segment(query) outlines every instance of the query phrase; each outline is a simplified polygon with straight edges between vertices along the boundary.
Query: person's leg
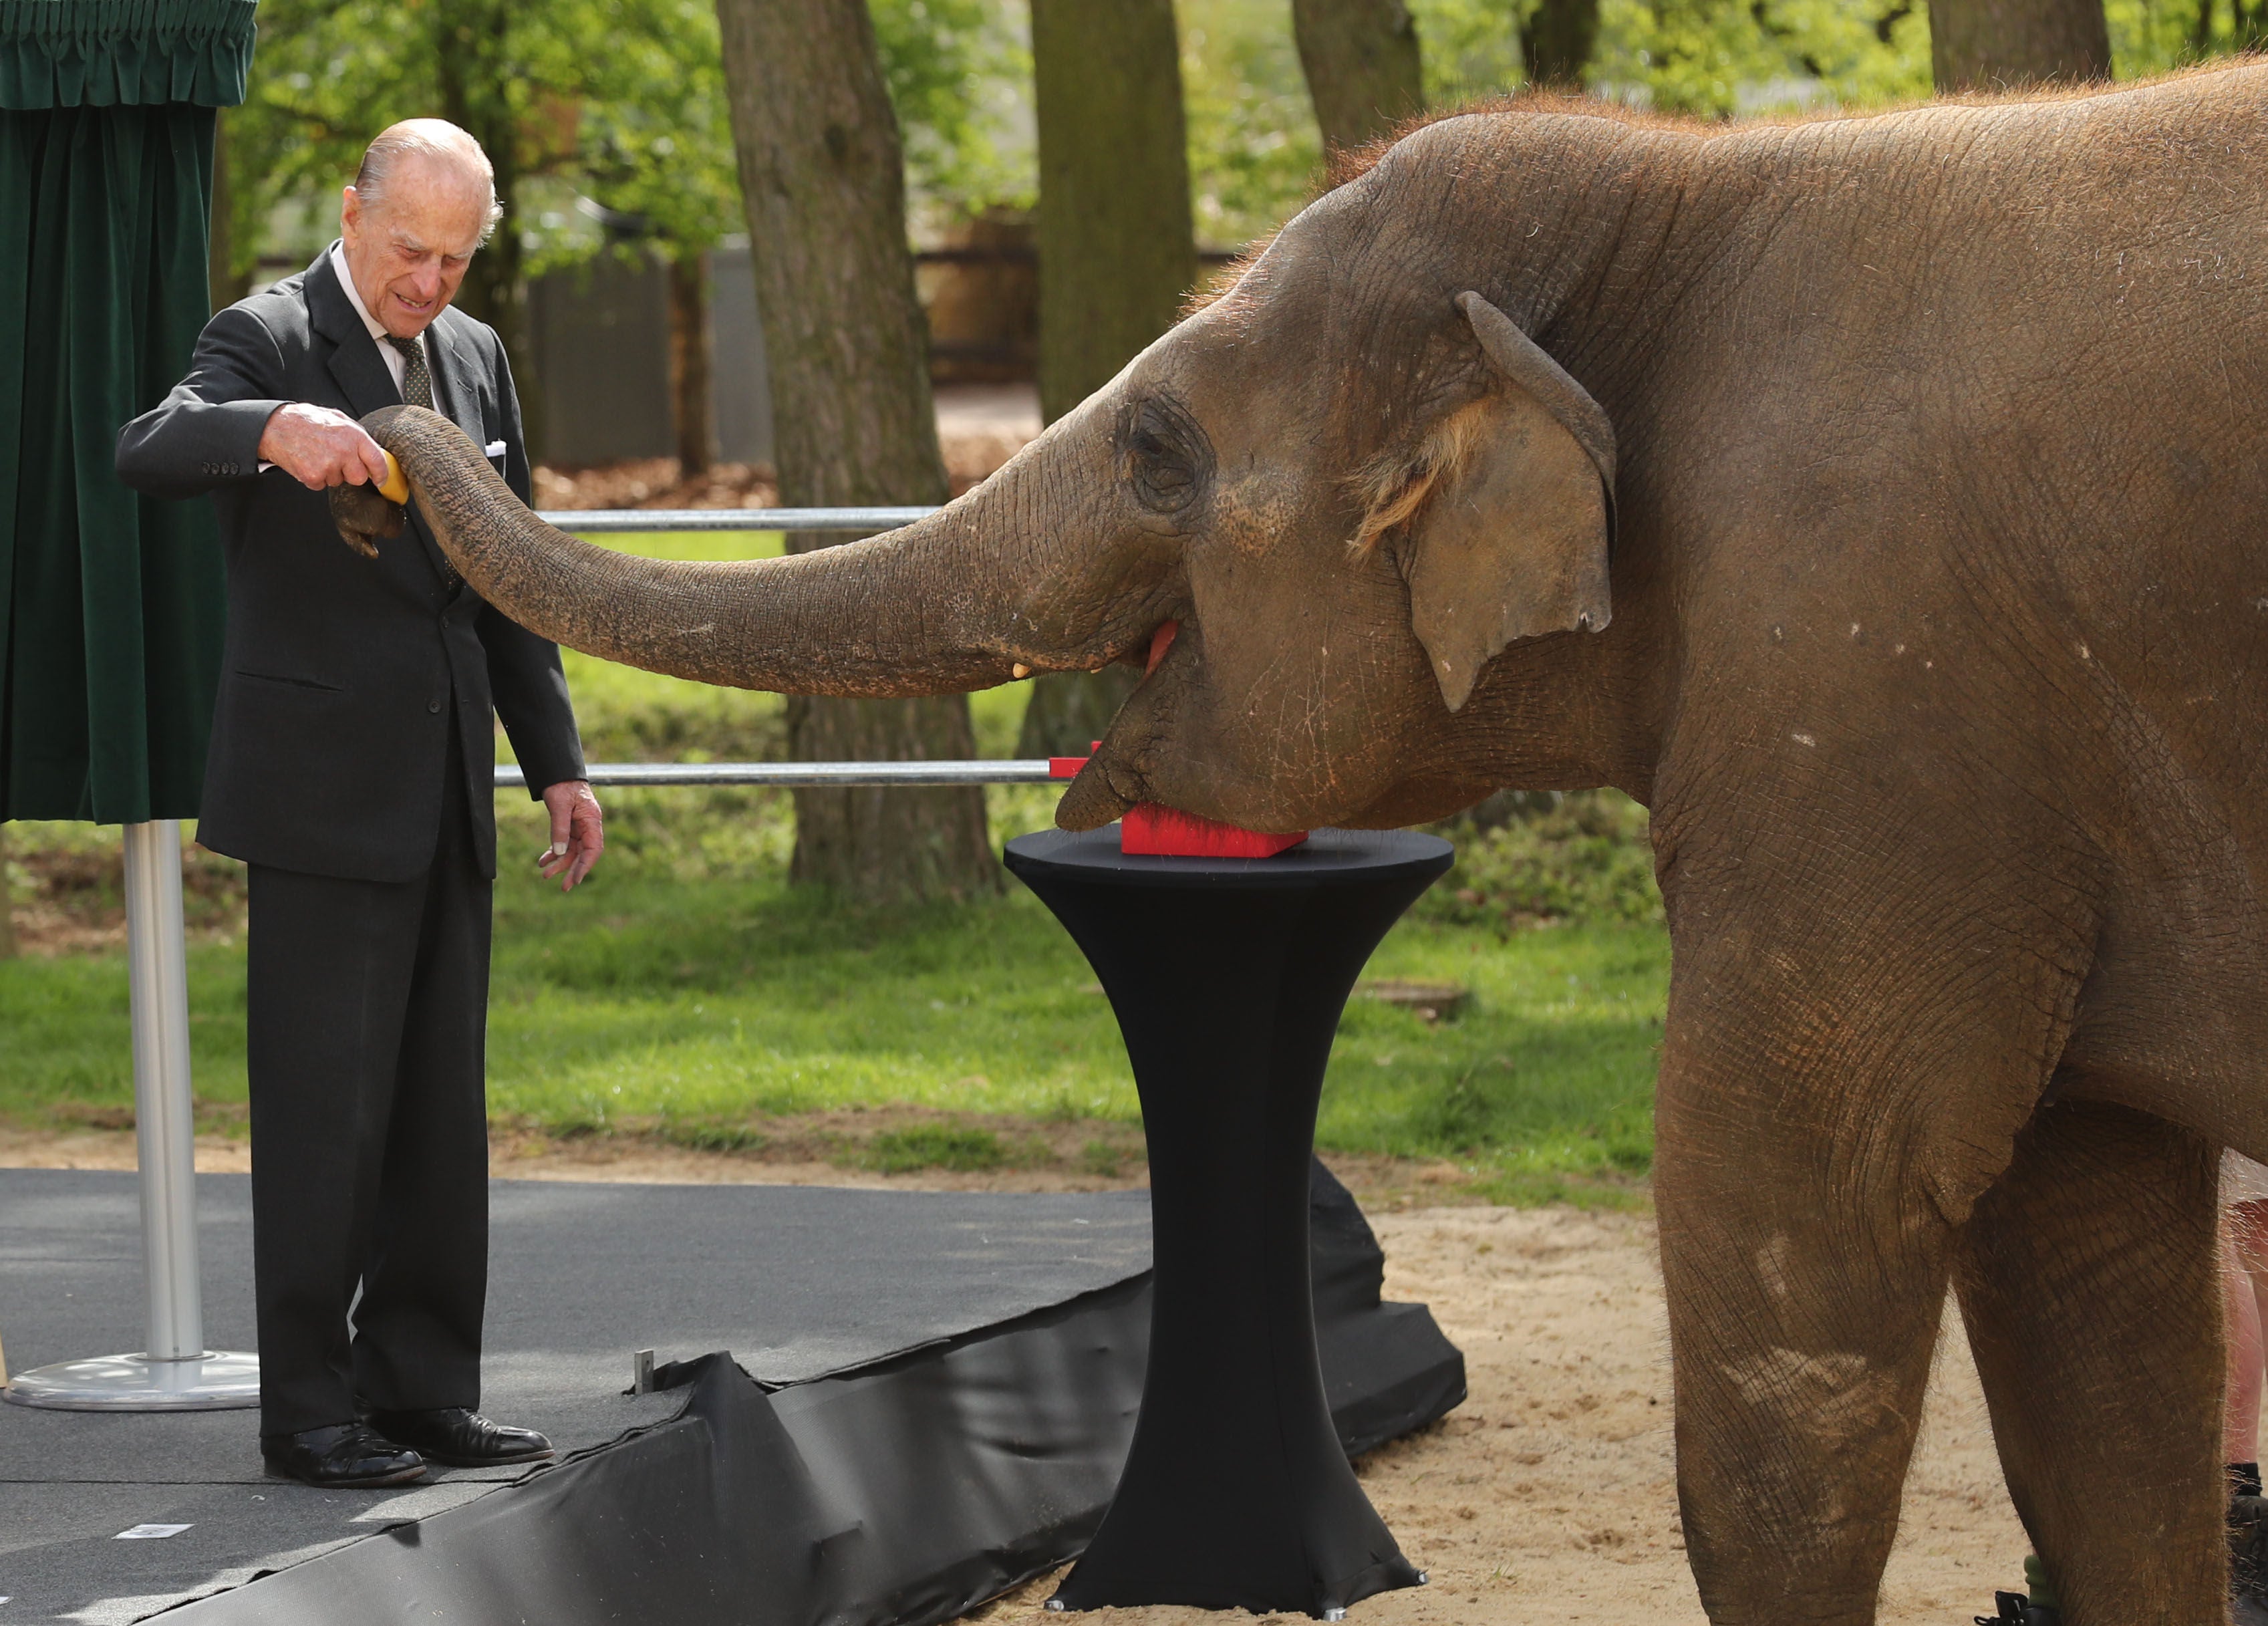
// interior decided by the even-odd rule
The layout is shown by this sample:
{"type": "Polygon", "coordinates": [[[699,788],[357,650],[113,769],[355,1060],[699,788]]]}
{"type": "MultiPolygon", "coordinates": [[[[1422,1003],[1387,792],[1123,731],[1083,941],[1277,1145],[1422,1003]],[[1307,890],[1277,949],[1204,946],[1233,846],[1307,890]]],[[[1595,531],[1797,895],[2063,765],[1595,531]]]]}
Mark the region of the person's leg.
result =
{"type": "Polygon", "coordinates": [[[453,784],[427,887],[403,1027],[354,1350],[357,1391],[368,1410],[388,1413],[478,1406],[480,1354],[486,1288],[488,1205],[484,1061],[492,887],[474,859],[465,802],[453,784]]]}
{"type": "Polygon", "coordinates": [[[2224,1461],[2233,1466],[2257,1462],[2258,1417],[2264,1376],[2261,1306],[2249,1254],[2257,1258],[2260,1240],[2256,1234],[2248,1247],[2245,1233],[2259,1225],[2259,1217],[2247,1218],[2246,1210],[2260,1204],[2235,1204],[2224,1210],[2221,1257],[2226,1326],[2227,1377],[2224,1409],[2224,1461]]]}
{"type": "Polygon", "coordinates": [[[2221,1242],[2227,1362],[2223,1447],[2228,1475],[2228,1518],[2234,1615],[2241,1623],[2259,1621],[2268,1600],[2268,1501],[2262,1500],[2257,1439],[2268,1308],[2268,1201],[2238,1195],[2258,1185],[2258,1166],[2225,1153],[2221,1242]]]}
{"type": "Polygon", "coordinates": [[[2228,1573],[2220,1529],[2226,1500],[2215,1457],[2221,1445],[2220,1308],[2214,1304],[2218,1207],[2211,1151],[2184,1130],[2124,1109],[2081,1100],[2043,1107],[2019,1137],[2010,1168],[1977,1204],[1963,1232],[1954,1273],[2007,1483],[2066,1626],[2146,1622],[2211,1622],[2223,1620],[2228,1573]]]}
{"type": "Polygon", "coordinates": [[[254,865],[249,876],[247,1051],[254,1160],[254,1260],[263,1435],[290,1434],[352,1421],[355,1414],[350,1386],[349,1307],[362,1274],[378,1186],[422,901],[422,884],[390,885],[313,876],[254,865]]]}

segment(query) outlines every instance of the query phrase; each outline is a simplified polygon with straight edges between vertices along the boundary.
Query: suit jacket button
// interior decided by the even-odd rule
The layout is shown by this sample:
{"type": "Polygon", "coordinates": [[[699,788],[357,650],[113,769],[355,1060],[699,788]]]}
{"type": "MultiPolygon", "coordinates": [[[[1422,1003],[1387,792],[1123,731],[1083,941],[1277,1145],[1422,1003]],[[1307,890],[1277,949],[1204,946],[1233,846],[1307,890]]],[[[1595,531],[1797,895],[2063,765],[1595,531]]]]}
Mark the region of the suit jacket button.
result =
{"type": "Polygon", "coordinates": [[[438,699],[429,700],[428,709],[429,714],[438,714],[442,709],[441,702],[438,699]]]}

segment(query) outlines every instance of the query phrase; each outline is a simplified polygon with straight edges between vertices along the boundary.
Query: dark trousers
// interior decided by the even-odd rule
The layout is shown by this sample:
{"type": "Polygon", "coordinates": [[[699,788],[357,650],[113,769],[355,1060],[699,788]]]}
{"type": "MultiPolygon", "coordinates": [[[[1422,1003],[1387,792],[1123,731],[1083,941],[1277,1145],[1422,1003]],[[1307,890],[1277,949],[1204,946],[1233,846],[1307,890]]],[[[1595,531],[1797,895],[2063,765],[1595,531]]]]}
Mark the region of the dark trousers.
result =
{"type": "Polygon", "coordinates": [[[293,1432],[352,1420],[357,1401],[383,1410],[475,1405],[488,1258],[484,1048],[492,888],[475,861],[461,776],[453,772],[433,864],[423,879],[394,884],[249,867],[248,1034],[256,1292],[263,1433],[293,1432]]]}

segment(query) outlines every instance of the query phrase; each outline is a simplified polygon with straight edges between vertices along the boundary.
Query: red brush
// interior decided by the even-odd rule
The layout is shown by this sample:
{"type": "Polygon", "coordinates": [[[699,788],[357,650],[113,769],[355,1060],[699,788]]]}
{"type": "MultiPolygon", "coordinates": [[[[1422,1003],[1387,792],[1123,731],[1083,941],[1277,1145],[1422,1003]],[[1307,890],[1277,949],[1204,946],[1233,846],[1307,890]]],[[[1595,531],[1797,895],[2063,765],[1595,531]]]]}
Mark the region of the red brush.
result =
{"type": "MultiPolygon", "coordinates": [[[[1143,803],[1129,810],[1122,820],[1122,851],[1129,855],[1257,858],[1273,856],[1307,840],[1307,831],[1274,834],[1256,832],[1154,804],[1143,803]]],[[[1166,622],[1154,633],[1145,674],[1154,671],[1178,632],[1178,622],[1166,622]]],[[[1072,778],[1086,766],[1088,757],[1050,757],[1049,770],[1052,778],[1072,778]]]]}

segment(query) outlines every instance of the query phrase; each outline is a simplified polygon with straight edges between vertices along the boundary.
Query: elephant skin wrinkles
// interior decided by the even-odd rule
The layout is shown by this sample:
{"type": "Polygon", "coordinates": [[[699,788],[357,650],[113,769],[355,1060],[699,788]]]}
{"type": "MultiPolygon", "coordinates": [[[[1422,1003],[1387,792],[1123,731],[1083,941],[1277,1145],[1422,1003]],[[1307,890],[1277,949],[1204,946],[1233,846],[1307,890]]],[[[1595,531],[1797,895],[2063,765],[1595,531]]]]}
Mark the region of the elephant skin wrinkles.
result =
{"type": "Polygon", "coordinates": [[[1649,806],[1675,958],[1657,1098],[1657,1172],[1685,1525],[1702,1601],[1717,1622],[1870,1621],[1948,1284],[1969,1325],[2012,1495],[2074,1626],[2223,1619],[2213,1156],[2224,1144],[2267,1159],[2268,479],[2257,412],[2268,395],[2268,67],[2236,66],[2137,87],[1767,126],[1691,127],[1549,98],[1418,128],[1300,214],[1206,303],[984,484],[915,526],[793,558],[724,566],[638,561],[568,541],[534,521],[445,423],[408,408],[371,420],[467,579],[525,625],[580,649],[702,681],[804,693],[890,695],[968,688],[1144,654],[1162,622],[1181,628],[1064,799],[1061,822],[1092,828],[1143,799],[1267,831],[1440,817],[1498,788],[1619,787],[1649,806]]]}

